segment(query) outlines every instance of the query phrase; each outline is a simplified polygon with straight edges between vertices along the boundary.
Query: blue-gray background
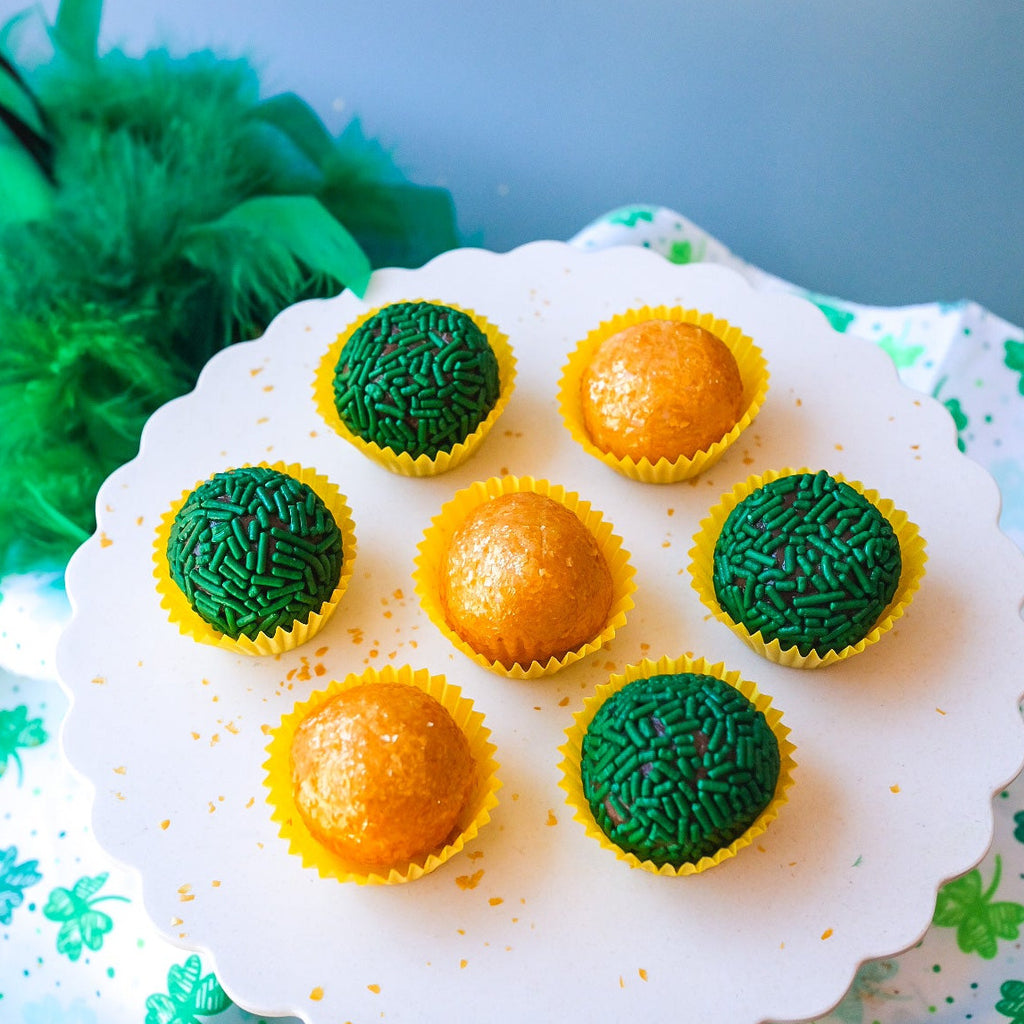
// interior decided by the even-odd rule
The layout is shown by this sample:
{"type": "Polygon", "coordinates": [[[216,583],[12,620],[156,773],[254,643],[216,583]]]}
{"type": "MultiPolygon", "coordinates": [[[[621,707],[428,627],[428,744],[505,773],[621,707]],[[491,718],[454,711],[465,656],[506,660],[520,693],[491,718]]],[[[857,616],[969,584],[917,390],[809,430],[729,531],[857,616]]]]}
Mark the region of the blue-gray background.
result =
{"type": "MultiPolygon", "coordinates": [[[[593,218],[624,203],[645,202],[670,206],[718,238],[738,255],[804,287],[866,303],[891,304],[971,298],[1020,325],[1024,319],[1024,0],[589,0],[387,0],[246,2],[242,0],[106,0],[102,42],[136,52],[161,43],[178,52],[207,47],[257,63],[267,92],[294,91],[310,102],[334,131],[358,116],[366,133],[384,144],[410,179],[449,188],[455,200],[461,230],[471,241],[499,251],[536,238],[568,238],[593,218]]],[[[0,9],[19,10],[18,0],[0,0],[0,9]]],[[[57,0],[43,0],[43,9],[52,14],[57,0]]]]}

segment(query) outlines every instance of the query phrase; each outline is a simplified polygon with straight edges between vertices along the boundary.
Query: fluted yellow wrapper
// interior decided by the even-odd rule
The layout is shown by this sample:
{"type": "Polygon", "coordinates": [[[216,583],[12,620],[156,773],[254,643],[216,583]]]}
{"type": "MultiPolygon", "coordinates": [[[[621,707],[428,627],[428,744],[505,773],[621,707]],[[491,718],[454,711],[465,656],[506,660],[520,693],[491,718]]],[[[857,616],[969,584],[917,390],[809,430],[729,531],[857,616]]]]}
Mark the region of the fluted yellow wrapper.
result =
{"type": "Polygon", "coordinates": [[[858,481],[846,479],[841,473],[829,473],[833,478],[854,488],[888,520],[899,542],[902,562],[900,579],[892,598],[869,633],[857,643],[838,651],[827,651],[823,656],[814,651],[804,656],[795,646],[783,647],[777,638],[767,643],[760,632],[751,633],[722,609],[716,597],[713,580],[713,563],[715,546],[726,519],[735,507],[758,488],[782,477],[816,472],[805,467],[800,469],[785,468],[751,476],[722,497],[701,522],[690,553],[691,584],[708,610],[758,653],[777,664],[793,668],[814,669],[834,664],[852,657],[878,641],[906,611],[924,576],[926,558],[925,541],[907,513],[895,507],[894,503],[858,481]]]}
{"type": "Polygon", "coordinates": [[[558,784],[566,792],[566,801],[574,811],[574,819],[582,824],[588,835],[630,867],[667,877],[675,877],[699,874],[734,856],[766,831],[788,799],[788,791],[793,783],[795,745],[789,739],[790,729],[782,723],[782,713],[772,706],[770,698],[761,692],[754,683],[743,679],[737,671],[726,671],[723,663],[709,664],[706,660],[664,656],[658,660],[645,659],[637,665],[627,665],[623,673],[612,675],[608,683],[598,686],[595,692],[585,700],[583,709],[575,714],[573,723],[566,731],[567,740],[558,750],[564,756],[559,766],[563,774],[558,784]],[[623,850],[609,839],[595,821],[584,793],[581,772],[581,762],[583,738],[598,709],[613,694],[637,679],[644,679],[657,675],[683,673],[712,675],[739,690],[762,713],[779,744],[780,768],[773,797],[748,829],[727,846],[695,862],[658,865],[623,850]]]}
{"type": "Polygon", "coordinates": [[[463,849],[489,821],[501,783],[497,776],[496,747],[490,741],[490,730],[484,725],[484,717],[456,686],[424,669],[387,666],[380,671],[368,670],[360,675],[352,674],[314,693],[283,716],[278,726],[273,729],[264,764],[267,801],[272,808],[271,819],[280,825],[279,836],[287,842],[290,853],[300,857],[304,867],[315,869],[321,877],[364,885],[389,885],[413,881],[433,871],[463,849]],[[476,772],[475,784],[452,833],[443,846],[401,863],[371,866],[345,859],[321,844],[308,830],[295,804],[291,772],[290,751],[297,727],[305,717],[345,690],[368,683],[397,683],[417,687],[437,700],[449,713],[468,741],[476,772]]]}
{"type": "Polygon", "coordinates": [[[166,551],[174,518],[193,490],[205,481],[198,481],[193,488],[184,491],[162,516],[157,527],[154,545],[156,587],[161,599],[160,603],[180,632],[200,642],[247,655],[266,655],[279,654],[302,645],[319,632],[338,606],[351,580],[356,553],[355,526],[347,500],[338,487],[313,469],[294,464],[261,462],[256,464],[289,475],[310,487],[324,503],[334,518],[342,535],[343,561],[337,585],[318,611],[311,612],[305,621],[295,621],[290,628],[279,627],[272,636],[261,632],[254,640],[244,636],[233,638],[215,629],[193,609],[182,591],[171,577],[166,551]]]}
{"type": "Polygon", "coordinates": [[[416,591],[424,611],[437,628],[460,650],[482,667],[510,678],[527,679],[552,674],[607,645],[626,621],[626,614],[633,606],[634,570],[620,538],[614,534],[612,525],[575,492],[567,492],[562,486],[529,477],[504,476],[479,481],[456,493],[429,525],[418,547],[413,576],[416,591]],[[543,662],[527,660],[515,646],[508,649],[509,667],[478,652],[452,628],[447,619],[441,596],[441,576],[444,557],[454,533],[475,509],[494,498],[522,492],[534,492],[553,499],[575,514],[594,538],[611,574],[612,590],[611,603],[603,628],[588,642],[543,662]]]}
{"type": "Polygon", "coordinates": [[[445,300],[410,299],[401,301],[424,302],[445,306],[468,315],[485,335],[497,359],[500,385],[499,397],[488,414],[465,439],[433,457],[424,454],[414,458],[407,452],[399,452],[364,439],[353,433],[340,418],[334,400],[333,382],[338,361],[344,345],[356,330],[391,303],[375,307],[363,313],[342,331],[321,358],[313,382],[313,399],[319,414],[333,430],[375,462],[392,472],[407,477],[427,477],[441,474],[462,464],[477,450],[506,408],[513,392],[516,373],[516,360],[507,336],[483,316],[470,309],[445,300]]]}
{"type": "Polygon", "coordinates": [[[692,478],[718,461],[757,415],[767,395],[769,380],[767,364],[760,348],[739,328],[711,313],[679,307],[643,306],[617,315],[597,326],[582,339],[570,355],[559,382],[558,401],[564,425],[574,440],[588,453],[629,478],[646,483],[672,483],[692,478]],[[736,360],[743,386],[740,416],[734,426],[719,440],[690,457],[682,456],[674,460],[663,458],[652,464],[648,458],[619,457],[598,447],[591,438],[584,421],[581,396],[581,382],[587,366],[602,343],[628,327],[653,320],[672,320],[695,324],[717,337],[728,347],[736,360]]]}

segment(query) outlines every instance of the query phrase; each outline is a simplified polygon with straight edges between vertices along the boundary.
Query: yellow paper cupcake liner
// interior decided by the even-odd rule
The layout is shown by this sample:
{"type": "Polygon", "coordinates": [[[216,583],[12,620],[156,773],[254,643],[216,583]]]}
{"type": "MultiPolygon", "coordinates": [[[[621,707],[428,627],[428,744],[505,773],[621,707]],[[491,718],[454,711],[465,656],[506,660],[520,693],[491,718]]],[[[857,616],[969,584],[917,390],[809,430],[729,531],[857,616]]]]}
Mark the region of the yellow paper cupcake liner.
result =
{"type": "Polygon", "coordinates": [[[451,470],[465,462],[479,447],[507,406],[513,392],[516,373],[516,361],[508,337],[488,320],[471,309],[440,299],[411,299],[404,301],[417,302],[427,301],[454,309],[469,316],[486,336],[498,362],[500,389],[499,397],[489,413],[466,439],[432,458],[424,454],[415,458],[406,452],[398,452],[362,438],[353,433],[339,417],[334,399],[333,383],[336,367],[343,347],[355,331],[385,307],[380,305],[363,313],[340,333],[321,358],[313,382],[313,399],[319,414],[334,431],[365,454],[369,458],[394,473],[409,477],[430,477],[451,470]]]}
{"type": "Polygon", "coordinates": [[[264,766],[267,801],[273,809],[271,819],[280,825],[279,836],[287,842],[289,852],[301,858],[303,867],[313,868],[323,877],[364,885],[397,884],[415,880],[431,872],[462,850],[489,821],[501,783],[497,776],[496,747],[490,741],[483,714],[475,710],[472,701],[462,696],[459,688],[447,682],[444,676],[434,676],[424,669],[386,666],[380,671],[368,670],[361,675],[351,674],[342,681],[334,681],[293,708],[272,732],[264,766]],[[343,858],[318,842],[308,830],[295,804],[291,777],[290,750],[297,727],[305,716],[341,692],[363,683],[395,682],[418,687],[441,703],[468,739],[476,770],[476,785],[458,820],[452,835],[444,846],[402,863],[372,867],[343,858]]]}
{"type": "Polygon", "coordinates": [[[414,564],[413,580],[422,608],[431,621],[452,644],[478,664],[491,671],[515,679],[530,679],[552,674],[607,645],[626,621],[626,614],[634,605],[632,595],[635,591],[634,570],[620,538],[614,534],[612,525],[574,492],[567,492],[563,487],[530,477],[503,476],[477,482],[455,494],[432,521],[419,545],[414,564]],[[442,560],[453,533],[474,509],[493,498],[522,491],[532,491],[556,500],[575,513],[595,538],[609,568],[613,583],[612,602],[605,628],[588,643],[557,658],[553,657],[543,664],[536,661],[526,664],[515,663],[509,668],[480,654],[448,625],[440,597],[440,573],[442,560]]]}
{"type": "Polygon", "coordinates": [[[767,395],[769,380],[767,364],[760,348],[736,326],[711,314],[681,307],[643,306],[615,316],[591,330],[570,355],[559,382],[558,403],[564,424],[574,440],[588,453],[629,478],[646,483],[667,484],[689,479],[714,465],[756,417],[767,395]],[[736,360],[743,385],[742,409],[740,419],[724,437],[691,458],[681,457],[675,460],[661,459],[653,464],[645,457],[638,461],[630,457],[620,458],[597,447],[591,439],[584,422],[582,409],[581,384],[583,373],[598,347],[607,339],[629,326],[654,319],[672,320],[695,324],[721,339],[728,347],[736,360]]]}
{"type": "Polygon", "coordinates": [[[752,476],[732,488],[700,523],[690,554],[691,584],[715,618],[726,625],[756,651],[774,663],[792,668],[811,669],[828,666],[856,655],[879,640],[905,612],[924,575],[926,558],[925,542],[918,529],[905,512],[895,507],[894,503],[856,481],[846,479],[841,473],[829,473],[833,478],[851,486],[876,507],[890,523],[899,541],[902,563],[900,580],[890,602],[872,629],[862,640],[839,651],[828,651],[823,656],[813,651],[803,656],[795,646],[783,647],[777,638],[767,643],[760,632],[752,633],[735,621],[721,608],[715,593],[713,581],[713,559],[716,542],[730,512],[749,495],[760,487],[782,477],[814,472],[806,467],[799,469],[786,468],[752,476]]]}
{"type": "Polygon", "coordinates": [[[351,511],[338,487],[312,469],[293,464],[260,462],[255,464],[288,474],[311,488],[325,504],[335,520],[342,536],[344,558],[337,585],[318,611],[311,612],[305,621],[297,621],[289,628],[279,627],[272,636],[260,632],[254,640],[242,635],[236,639],[222,633],[211,626],[191,607],[184,593],[171,577],[166,551],[174,518],[194,489],[206,481],[198,481],[192,489],[184,491],[162,516],[156,530],[154,553],[156,587],[161,599],[160,603],[180,632],[200,642],[247,655],[266,655],[279,654],[302,645],[318,633],[336,609],[352,577],[356,551],[355,529],[351,511]]]}
{"type": "Polygon", "coordinates": [[[624,673],[614,675],[585,700],[583,709],[575,715],[574,722],[566,731],[567,740],[558,750],[564,757],[560,764],[562,775],[558,785],[566,792],[566,801],[574,811],[574,819],[582,824],[587,834],[629,866],[667,877],[674,877],[698,874],[734,856],[765,832],[788,800],[788,791],[793,783],[795,745],[789,739],[790,729],[782,723],[782,713],[772,706],[770,698],[761,692],[753,682],[742,679],[738,672],[725,670],[723,663],[710,664],[703,658],[692,660],[686,657],[672,658],[665,656],[656,661],[645,658],[640,664],[626,666],[624,673]],[[725,847],[695,862],[685,862],[677,867],[670,864],[658,865],[623,850],[609,839],[596,822],[584,793],[581,775],[582,740],[597,711],[608,698],[631,682],[657,675],[681,673],[709,674],[722,680],[741,692],[763,714],[779,745],[780,769],[773,798],[747,830],[725,847]]]}

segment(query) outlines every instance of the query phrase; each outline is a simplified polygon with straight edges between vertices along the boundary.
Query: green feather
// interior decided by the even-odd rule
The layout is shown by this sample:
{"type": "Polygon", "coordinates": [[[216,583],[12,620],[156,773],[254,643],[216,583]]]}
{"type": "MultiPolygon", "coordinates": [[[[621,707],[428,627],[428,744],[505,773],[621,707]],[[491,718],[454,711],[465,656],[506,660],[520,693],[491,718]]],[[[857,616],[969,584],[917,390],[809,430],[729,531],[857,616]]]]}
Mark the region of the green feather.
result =
{"type": "MultiPolygon", "coordinates": [[[[374,265],[416,265],[459,243],[449,194],[406,182],[389,155],[354,124],[336,139],[302,100],[291,95],[261,100],[259,80],[250,64],[201,51],[179,59],[157,49],[136,60],[116,51],[96,56],[100,6],[96,0],[63,0],[51,37],[60,49],[25,78],[44,115],[39,124],[56,143],[52,157],[56,187],[44,187],[27,151],[12,138],[0,145],[0,453],[0,572],[67,556],[95,527],[94,504],[97,487],[112,470],[136,454],[143,423],[158,406],[192,387],[204,363],[224,345],[258,336],[281,308],[307,298],[331,296],[347,286],[361,294],[374,265]]],[[[24,97],[0,90],[0,104],[27,112],[24,97]]],[[[0,39],[15,39],[8,23],[0,39]]]]}

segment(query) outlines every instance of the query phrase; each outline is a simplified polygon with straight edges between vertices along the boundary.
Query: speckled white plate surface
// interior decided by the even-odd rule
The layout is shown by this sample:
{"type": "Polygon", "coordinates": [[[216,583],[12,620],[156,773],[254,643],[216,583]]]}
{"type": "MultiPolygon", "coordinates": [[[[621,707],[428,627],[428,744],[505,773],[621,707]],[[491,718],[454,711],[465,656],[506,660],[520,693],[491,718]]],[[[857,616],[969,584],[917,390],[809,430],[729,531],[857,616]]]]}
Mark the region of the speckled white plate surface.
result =
{"type": "Polygon", "coordinates": [[[58,669],[74,701],[63,735],[68,758],[95,785],[94,831],[109,852],[140,871],[148,912],[173,942],[208,951],[229,995],[260,1014],[295,1014],[308,1021],[613,1020],[753,1022],[820,1016],[843,996],[860,961],[902,950],[920,938],[930,922],[938,884],[976,864],[991,841],[993,794],[1016,774],[1024,757],[1024,727],[1017,712],[1024,647],[1017,613],[1024,590],[1024,559],[997,529],[998,491],[985,472],[958,452],[947,411],[901,386],[884,352],[831,332],[819,310],[797,298],[755,292],[735,273],[710,265],[675,266],[636,247],[585,254],[559,243],[536,243],[503,255],[460,249],[418,270],[377,272],[363,301],[350,294],[288,308],[258,341],[233,347],[210,361],[195,391],[157,411],[145,430],[140,457],[115,472],[98,495],[99,531],[72,559],[66,581],[75,614],[58,647],[58,669]],[[465,851],[431,875],[407,886],[364,888],[322,879],[290,856],[271,821],[262,783],[267,731],[298,700],[331,679],[385,663],[425,667],[456,682],[487,717],[505,782],[492,821],[465,851]],[[710,872],[678,880],[632,871],[583,835],[558,789],[558,745],[585,695],[613,671],[644,658],[686,653],[726,663],[769,693],[792,731],[798,765],[789,803],[760,842],[710,872]],[[838,471],[889,497],[921,527],[930,555],[922,588],[892,633],[854,659],[815,673],[772,666],[707,615],[689,584],[688,553],[698,522],[721,493],[754,471],[798,464],[838,471]],[[415,549],[429,520],[459,487],[506,472],[545,478],[579,492],[615,525],[637,569],[636,605],[611,647],[552,677],[517,683],[486,672],[451,647],[417,608],[410,577],[415,549]],[[245,462],[280,460],[313,466],[338,484],[353,510],[359,547],[354,579],[336,615],[310,644],[280,657],[255,660],[200,645],[178,634],[158,605],[150,561],[156,520],[175,496],[216,470],[245,462]],[[599,320],[631,306],[661,303],[714,311],[750,334],[767,355],[772,385],[759,418],[719,463],[693,482],[657,488],[626,480],[583,453],[560,424],[554,395],[567,351],[599,320]],[[367,306],[417,296],[477,309],[508,334],[518,359],[517,393],[480,452],[457,471],[425,481],[391,475],[333,434],[310,400],[313,369],[336,333],[367,306]]]}

